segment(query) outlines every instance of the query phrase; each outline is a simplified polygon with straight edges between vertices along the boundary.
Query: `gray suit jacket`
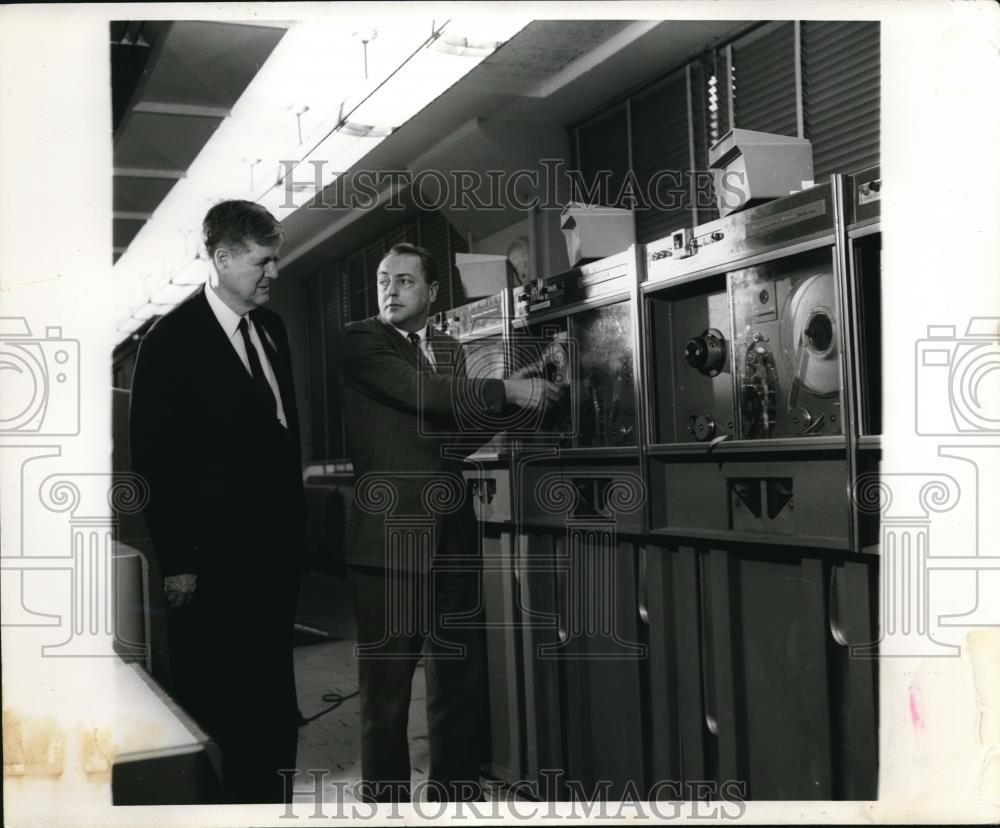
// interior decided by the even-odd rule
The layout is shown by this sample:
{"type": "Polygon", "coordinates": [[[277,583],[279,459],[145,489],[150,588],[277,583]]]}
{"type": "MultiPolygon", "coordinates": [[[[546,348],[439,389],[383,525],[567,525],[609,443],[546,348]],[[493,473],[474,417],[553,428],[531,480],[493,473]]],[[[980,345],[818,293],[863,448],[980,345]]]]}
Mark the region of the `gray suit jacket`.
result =
{"type": "MultiPolygon", "coordinates": [[[[460,445],[463,422],[478,412],[497,416],[506,404],[501,380],[467,378],[461,345],[450,336],[434,333],[429,341],[438,367],[436,373],[413,345],[377,317],[347,324],[339,351],[343,409],[348,453],[354,466],[355,484],[354,500],[348,526],[348,548],[346,557],[348,564],[421,570],[428,566],[433,549],[428,548],[427,537],[441,539],[445,518],[452,520],[448,528],[460,532],[467,554],[478,554],[478,534],[470,498],[462,480],[462,460],[444,456],[443,449],[460,445]]],[[[467,443],[457,454],[470,454],[475,447],[467,443]]]]}

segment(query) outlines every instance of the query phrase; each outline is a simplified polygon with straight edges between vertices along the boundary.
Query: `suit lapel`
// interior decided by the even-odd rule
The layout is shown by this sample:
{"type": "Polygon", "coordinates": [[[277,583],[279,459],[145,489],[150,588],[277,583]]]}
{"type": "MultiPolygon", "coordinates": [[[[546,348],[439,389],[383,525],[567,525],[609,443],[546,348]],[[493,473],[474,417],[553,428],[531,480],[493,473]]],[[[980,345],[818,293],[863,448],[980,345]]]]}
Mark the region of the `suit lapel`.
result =
{"type": "Polygon", "coordinates": [[[282,400],[282,406],[285,412],[286,419],[291,425],[294,408],[294,394],[292,388],[292,378],[290,372],[290,363],[279,342],[279,338],[269,328],[263,320],[263,314],[251,310],[250,316],[258,330],[260,337],[279,388],[282,400]]]}
{"type": "MultiPolygon", "coordinates": [[[[197,297],[198,316],[203,335],[204,346],[202,350],[213,385],[221,391],[228,394],[237,394],[245,400],[244,406],[249,409],[259,408],[264,410],[252,377],[233,346],[208,303],[203,286],[201,295],[197,297]]],[[[270,360],[274,371],[278,376],[278,369],[274,367],[274,360],[270,360]]],[[[279,388],[283,387],[279,379],[279,388]]],[[[285,394],[282,390],[284,404],[285,394]]]]}
{"type": "Polygon", "coordinates": [[[216,378],[221,381],[227,380],[251,396],[256,396],[252,378],[238,355],[208,303],[203,287],[202,292],[197,301],[199,316],[205,340],[205,356],[213,358],[220,373],[216,378]]]}
{"type": "Polygon", "coordinates": [[[401,335],[387,323],[382,320],[381,316],[375,316],[373,324],[382,331],[383,336],[387,337],[393,348],[397,350],[402,356],[416,368],[419,370],[424,370],[424,363],[416,349],[401,335]]]}
{"type": "Polygon", "coordinates": [[[443,375],[449,375],[453,373],[454,367],[454,362],[451,345],[449,341],[432,333],[428,327],[429,343],[436,365],[436,372],[443,375]]]}

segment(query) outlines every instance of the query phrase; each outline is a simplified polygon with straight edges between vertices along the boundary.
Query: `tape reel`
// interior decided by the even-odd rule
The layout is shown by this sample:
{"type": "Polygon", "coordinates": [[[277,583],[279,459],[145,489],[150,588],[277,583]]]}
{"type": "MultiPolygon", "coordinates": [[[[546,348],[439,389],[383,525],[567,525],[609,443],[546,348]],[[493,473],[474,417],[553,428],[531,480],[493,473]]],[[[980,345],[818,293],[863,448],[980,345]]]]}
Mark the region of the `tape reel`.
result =
{"type": "Polygon", "coordinates": [[[830,272],[820,272],[805,278],[789,293],[780,317],[779,335],[783,362],[791,377],[804,389],[817,396],[830,396],[838,393],[840,387],[839,334],[834,280],[830,272]]]}

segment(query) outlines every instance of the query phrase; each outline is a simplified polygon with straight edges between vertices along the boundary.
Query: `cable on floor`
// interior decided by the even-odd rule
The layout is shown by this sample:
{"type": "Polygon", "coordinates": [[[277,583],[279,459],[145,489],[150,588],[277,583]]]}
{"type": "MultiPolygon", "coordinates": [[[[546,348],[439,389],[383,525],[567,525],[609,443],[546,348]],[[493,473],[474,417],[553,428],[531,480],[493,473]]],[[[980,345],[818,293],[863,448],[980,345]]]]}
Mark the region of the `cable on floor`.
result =
{"type": "Polygon", "coordinates": [[[335,692],[329,692],[323,695],[321,700],[330,706],[309,717],[300,716],[299,725],[301,727],[336,709],[348,700],[359,695],[359,690],[352,693],[345,695],[335,692]]]}

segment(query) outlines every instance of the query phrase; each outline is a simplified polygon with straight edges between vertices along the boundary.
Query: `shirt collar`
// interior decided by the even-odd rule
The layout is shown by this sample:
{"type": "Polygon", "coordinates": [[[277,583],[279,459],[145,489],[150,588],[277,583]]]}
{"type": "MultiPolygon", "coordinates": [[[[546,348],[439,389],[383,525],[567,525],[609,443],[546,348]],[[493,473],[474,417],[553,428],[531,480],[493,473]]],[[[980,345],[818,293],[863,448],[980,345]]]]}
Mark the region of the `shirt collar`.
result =
{"type": "MultiPolygon", "coordinates": [[[[419,338],[422,344],[428,340],[428,326],[425,325],[424,328],[414,332],[419,338]]],[[[408,339],[411,332],[403,330],[389,323],[391,328],[397,331],[404,339],[408,339]]]]}
{"type": "Polygon", "coordinates": [[[224,302],[215,292],[210,285],[206,284],[205,293],[208,303],[219,323],[228,337],[231,338],[235,336],[242,316],[238,314],[230,308],[224,302]]]}

